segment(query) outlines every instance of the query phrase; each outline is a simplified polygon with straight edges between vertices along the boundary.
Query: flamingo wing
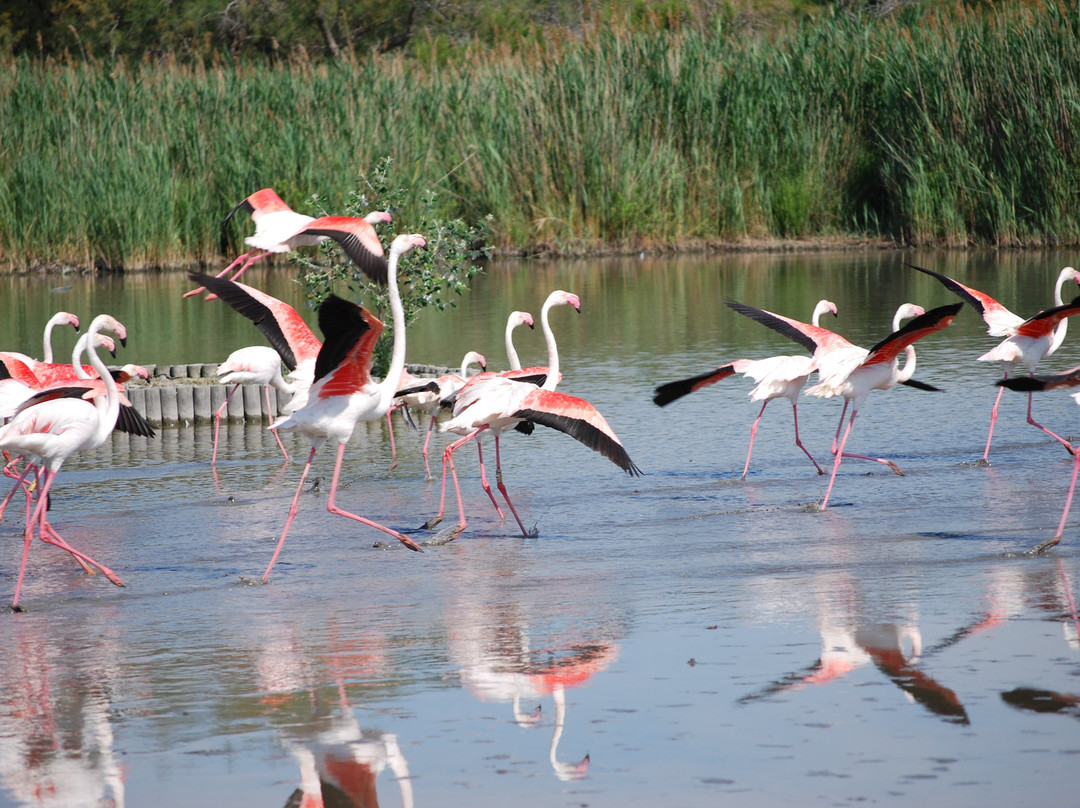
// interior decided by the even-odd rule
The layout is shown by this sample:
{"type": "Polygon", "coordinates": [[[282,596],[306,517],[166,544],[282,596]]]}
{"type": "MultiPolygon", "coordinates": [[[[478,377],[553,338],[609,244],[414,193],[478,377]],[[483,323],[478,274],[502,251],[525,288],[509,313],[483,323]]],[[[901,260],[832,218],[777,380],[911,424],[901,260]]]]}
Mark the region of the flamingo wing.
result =
{"type": "Polygon", "coordinates": [[[655,390],[653,401],[659,406],[664,406],[684,396],[715,383],[738,372],[733,363],[689,378],[668,383],[658,386],[655,390]]]}
{"type": "Polygon", "coordinates": [[[386,283],[388,278],[388,265],[381,242],[372,224],[359,217],[339,217],[323,217],[310,222],[301,232],[312,235],[329,237],[340,244],[350,259],[369,277],[378,283],[386,283]]]}
{"type": "Polygon", "coordinates": [[[585,400],[561,393],[537,388],[523,398],[519,408],[511,415],[543,426],[547,426],[563,432],[606,457],[632,476],[641,476],[641,470],[635,465],[611,428],[595,407],[585,400]]]}
{"type": "Polygon", "coordinates": [[[370,372],[375,344],[383,329],[383,323],[366,310],[335,295],[330,295],[319,308],[319,324],[325,339],[316,361],[314,378],[316,383],[325,378],[318,392],[319,397],[353,394],[371,382],[370,372]]]}
{"type": "Polygon", "coordinates": [[[26,363],[10,354],[6,353],[0,353],[0,379],[13,379],[35,389],[40,386],[37,376],[26,363]]]}
{"type": "Polygon", "coordinates": [[[224,228],[238,211],[242,209],[251,215],[256,224],[262,216],[269,213],[293,210],[270,188],[265,188],[255,192],[236,205],[226,216],[221,224],[224,228]]]}
{"type": "Polygon", "coordinates": [[[1074,315],[1080,313],[1080,295],[1069,303],[1045,310],[1023,322],[1015,332],[1020,335],[1037,339],[1050,335],[1064,319],[1074,315]]]}
{"type": "Polygon", "coordinates": [[[928,335],[948,326],[962,307],[964,303],[957,303],[936,308],[913,319],[873,347],[861,364],[865,366],[882,363],[891,362],[908,346],[928,335]]]}
{"type": "Polygon", "coordinates": [[[1016,332],[1016,328],[1024,322],[1022,318],[1010,311],[995,299],[980,291],[964,285],[953,279],[940,273],[908,263],[907,266],[936,278],[947,288],[956,294],[978,311],[988,326],[988,333],[992,336],[1013,336],[1016,332]]]}
{"type": "Polygon", "coordinates": [[[832,348],[852,345],[848,341],[836,333],[823,328],[778,315],[774,313],[731,300],[724,302],[734,310],[768,327],[802,346],[813,354],[820,349],[828,347],[832,348]]]}
{"type": "Polygon", "coordinates": [[[321,347],[321,343],[306,323],[291,306],[250,286],[240,283],[199,273],[189,272],[189,278],[207,288],[239,313],[253,322],[277,351],[288,369],[293,372],[300,363],[317,356],[321,347]]]}
{"type": "Polygon", "coordinates": [[[996,385],[1018,391],[1038,391],[1072,387],[1080,385],[1080,365],[1071,369],[1058,374],[1008,377],[998,381],[996,385]]]}

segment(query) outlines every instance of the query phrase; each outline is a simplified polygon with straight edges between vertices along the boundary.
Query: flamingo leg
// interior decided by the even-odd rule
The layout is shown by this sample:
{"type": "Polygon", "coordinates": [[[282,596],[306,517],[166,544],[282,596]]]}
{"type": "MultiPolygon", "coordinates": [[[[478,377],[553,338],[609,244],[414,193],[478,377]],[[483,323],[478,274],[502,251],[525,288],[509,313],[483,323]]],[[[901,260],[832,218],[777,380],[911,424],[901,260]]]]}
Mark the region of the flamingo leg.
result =
{"type": "MultiPolygon", "coordinates": [[[[482,487],[492,503],[501,521],[506,519],[499,505],[494,496],[486,476],[485,466],[483,461],[482,446],[481,442],[477,439],[476,443],[478,450],[478,457],[480,469],[482,487]]],[[[498,439],[496,436],[496,447],[498,447],[498,439]]]]}
{"type": "Polygon", "coordinates": [[[1032,407],[1033,393],[1029,392],[1029,397],[1027,413],[1027,422],[1032,425],[1038,428],[1061,443],[1071,455],[1075,455],[1075,451],[1070,443],[1050,430],[1034,420],[1032,416],[1032,407]]]}
{"type": "Polygon", "coordinates": [[[826,508],[828,502],[838,469],[844,456],[843,449],[851,432],[854,421],[858,411],[853,407],[847,428],[844,432],[843,437],[839,444],[838,449],[835,455],[829,483],[825,496],[819,507],[823,512],[826,508]]]}
{"type": "Polygon", "coordinates": [[[17,476],[14,484],[8,494],[0,505],[0,520],[2,520],[3,514],[9,504],[15,493],[21,486],[26,492],[28,511],[26,516],[28,521],[30,516],[29,509],[30,497],[29,488],[23,484],[26,477],[33,468],[33,464],[28,464],[21,475],[17,476]]]}
{"type": "MultiPolygon", "coordinates": [[[[249,257],[254,251],[250,251],[239,256],[222,271],[215,276],[219,278],[230,272],[235,267],[249,257]]],[[[205,291],[206,286],[201,286],[184,294],[182,297],[186,299],[205,291]]]]}
{"type": "Polygon", "coordinates": [[[389,434],[392,456],[392,462],[388,470],[392,470],[397,466],[396,455],[396,449],[394,431],[391,417],[392,413],[396,407],[391,407],[386,414],[387,426],[389,434]]]}
{"type": "Polygon", "coordinates": [[[351,519],[379,530],[397,539],[408,548],[421,553],[423,549],[414,541],[401,533],[379,523],[344,510],[335,505],[335,499],[345,447],[345,443],[339,443],[338,449],[327,506],[327,510],[331,513],[351,519]]]}
{"type": "Polygon", "coordinates": [[[452,460],[453,453],[458,448],[474,438],[486,427],[481,427],[468,435],[461,438],[447,446],[443,451],[443,469],[439,511],[437,515],[423,524],[422,529],[431,529],[442,521],[445,508],[446,486],[448,465],[454,482],[459,508],[460,522],[464,524],[464,511],[462,501],[452,460]]]}
{"type": "Polygon", "coordinates": [[[1027,554],[1031,555],[1040,555],[1050,548],[1058,544],[1062,536],[1071,505],[1075,490],[1078,474],[1080,470],[1080,451],[1074,451],[1074,459],[1070,487],[1067,495],[1063,512],[1055,536],[1039,544],[1027,554]]]}
{"type": "Polygon", "coordinates": [[[747,475],[758,426],[766,408],[768,401],[766,400],[763,404],[759,413],[752,425],[751,430],[750,440],[747,457],[745,462],[744,469],[740,479],[745,479],[747,475]]]}
{"type": "MultiPolygon", "coordinates": [[[[229,280],[235,281],[251,266],[258,261],[272,254],[271,252],[264,252],[247,260],[241,267],[229,280]]],[[[212,293],[204,297],[204,302],[215,300],[218,296],[212,293]]],[[[217,276],[221,277],[228,272],[228,268],[217,276]]]]}
{"type": "MultiPolygon", "coordinates": [[[[824,475],[824,471],[801,441],[798,428],[797,411],[797,406],[793,401],[792,404],[795,435],[795,441],[797,446],[802,449],[814,465],[817,470],[818,475],[824,475]]],[[[749,455],[747,462],[749,464],[749,455]]],[[[763,405],[762,411],[765,410],[763,405]]],[[[744,471],[744,477],[746,472],[744,471]]]]}
{"type": "Polygon", "coordinates": [[[241,384],[236,384],[227,396],[224,402],[215,412],[215,420],[214,443],[212,457],[212,465],[216,464],[216,457],[218,450],[219,432],[222,413],[227,407],[231,399],[240,388],[241,384]]]}
{"type": "Polygon", "coordinates": [[[525,538],[533,538],[535,535],[526,530],[519,516],[510,499],[502,478],[499,436],[495,435],[496,465],[496,474],[497,486],[519,526],[525,538]]]}
{"type": "MultiPolygon", "coordinates": [[[[998,417],[998,410],[1000,401],[1005,388],[1000,386],[991,413],[990,423],[987,440],[982,459],[984,463],[989,464],[988,457],[996,421],[998,417]]],[[[1008,376],[1007,371],[1003,378],[1007,380],[1008,376]]]]}
{"type": "Polygon", "coordinates": [[[837,445],[844,422],[845,416],[850,403],[848,399],[845,398],[844,404],[832,445],[830,451],[831,454],[835,456],[837,453],[837,445]]]}
{"type": "Polygon", "coordinates": [[[298,512],[298,501],[318,447],[318,444],[312,446],[293,499],[290,506],[284,528],[271,560],[262,578],[263,583],[267,582],[270,573],[279,555],[291,525],[298,512]]]}
{"type": "Polygon", "coordinates": [[[422,451],[423,459],[424,457],[427,476],[426,479],[429,480],[433,479],[431,472],[429,461],[429,445],[435,426],[437,419],[435,415],[432,415],[422,451]]]}
{"type": "MultiPolygon", "coordinates": [[[[289,455],[281,440],[277,430],[271,425],[270,429],[286,460],[289,460],[289,455]]],[[[266,411],[272,424],[274,420],[274,414],[271,409],[271,405],[268,386],[264,386],[264,390],[266,405],[266,411]]],[[[216,440],[215,447],[216,449],[216,440]]]]}

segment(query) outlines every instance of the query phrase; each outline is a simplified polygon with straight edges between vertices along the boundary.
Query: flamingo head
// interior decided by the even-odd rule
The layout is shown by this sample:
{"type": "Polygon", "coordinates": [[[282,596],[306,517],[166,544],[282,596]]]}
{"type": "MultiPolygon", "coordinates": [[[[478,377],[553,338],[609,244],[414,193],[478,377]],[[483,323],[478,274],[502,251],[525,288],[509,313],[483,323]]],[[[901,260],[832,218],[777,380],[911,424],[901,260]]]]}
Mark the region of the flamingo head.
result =
{"type": "Polygon", "coordinates": [[[1080,284],[1080,273],[1072,267],[1066,266],[1068,267],[1063,268],[1059,274],[1059,283],[1063,283],[1070,280],[1074,281],[1080,284]]]}
{"type": "Polygon", "coordinates": [[[80,328],[80,321],[77,315],[67,312],[60,312],[56,315],[57,319],[57,324],[64,325],[71,325],[78,332],[80,328]]]}
{"type": "Polygon", "coordinates": [[[893,331],[899,330],[901,322],[925,314],[925,309],[917,304],[905,303],[898,308],[894,317],[893,324],[893,331]]]}
{"type": "Polygon", "coordinates": [[[472,364],[478,364],[482,370],[486,370],[486,358],[481,354],[474,351],[469,351],[463,359],[463,366],[467,367],[472,364]]]}
{"type": "Polygon", "coordinates": [[[149,380],[150,373],[146,367],[132,364],[126,364],[113,374],[115,381],[122,384],[134,378],[140,378],[144,380],[149,380]]]}
{"type": "Polygon", "coordinates": [[[581,303],[579,297],[575,294],[560,290],[554,290],[548,297],[545,303],[545,307],[557,305],[571,305],[579,314],[581,310],[581,303]]]}
{"type": "Polygon", "coordinates": [[[93,344],[95,347],[104,348],[111,356],[115,358],[116,352],[116,348],[114,340],[110,337],[104,334],[95,334],[93,340],[93,344]]]}
{"type": "Polygon", "coordinates": [[[126,346],[126,342],[127,334],[126,329],[120,322],[110,315],[104,314],[97,316],[92,322],[89,331],[95,333],[102,331],[107,331],[113,334],[119,338],[122,346],[126,346]]]}
{"type": "Polygon", "coordinates": [[[400,255],[405,253],[415,248],[422,248],[426,247],[427,243],[425,239],[421,234],[403,234],[396,237],[391,244],[391,252],[400,255]]]}
{"type": "Polygon", "coordinates": [[[383,223],[392,223],[393,219],[392,215],[388,212],[384,211],[375,211],[363,216],[364,220],[373,225],[383,223]]]}
{"type": "Polygon", "coordinates": [[[821,314],[830,313],[834,316],[838,315],[837,305],[831,301],[822,299],[817,305],[818,310],[819,309],[821,314]]]}
{"type": "Polygon", "coordinates": [[[534,321],[532,316],[530,313],[521,311],[512,311],[509,317],[509,324],[512,329],[522,325],[527,325],[530,329],[534,328],[534,321]]]}

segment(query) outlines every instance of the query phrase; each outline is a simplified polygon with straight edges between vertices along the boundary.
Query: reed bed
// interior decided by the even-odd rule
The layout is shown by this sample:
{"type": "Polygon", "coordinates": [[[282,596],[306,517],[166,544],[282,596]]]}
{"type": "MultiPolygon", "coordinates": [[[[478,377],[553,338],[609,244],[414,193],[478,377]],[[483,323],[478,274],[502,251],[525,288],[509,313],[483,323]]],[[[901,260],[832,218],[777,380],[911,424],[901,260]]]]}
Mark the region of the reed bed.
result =
{"type": "MultiPolygon", "coordinates": [[[[475,49],[457,65],[430,65],[401,56],[348,63],[177,65],[11,62],[0,77],[0,262],[9,269],[51,264],[117,268],[215,261],[239,247],[247,222],[221,232],[221,217],[252,190],[271,185],[300,211],[339,210],[363,171],[390,155],[415,201],[429,188],[438,192],[446,214],[475,222],[492,212],[496,246],[512,251],[623,249],[699,245],[747,239],[870,236],[915,243],[1026,245],[1079,243],[1077,114],[1080,100],[1080,11],[1066,4],[915,14],[871,22],[822,18],[767,37],[732,28],[649,32],[609,29],[500,52],[475,49]]],[[[398,217],[408,226],[408,203],[398,217]]]]}

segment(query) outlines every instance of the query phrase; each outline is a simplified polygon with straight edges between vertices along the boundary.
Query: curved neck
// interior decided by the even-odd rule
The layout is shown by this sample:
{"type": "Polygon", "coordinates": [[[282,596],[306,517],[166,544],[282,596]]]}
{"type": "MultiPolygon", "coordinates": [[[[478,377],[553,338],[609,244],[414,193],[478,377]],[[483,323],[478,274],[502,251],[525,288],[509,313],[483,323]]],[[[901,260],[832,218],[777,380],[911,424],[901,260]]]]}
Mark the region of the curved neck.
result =
{"type": "Polygon", "coordinates": [[[381,385],[381,401],[387,409],[392,402],[394,393],[397,391],[404,368],[406,351],[405,332],[405,315],[397,283],[397,266],[400,252],[391,248],[388,266],[388,293],[392,316],[393,336],[393,344],[390,362],[386,376],[381,385]]]}
{"type": "Polygon", "coordinates": [[[897,383],[902,383],[910,380],[914,373],[916,368],[916,355],[914,347],[910,345],[905,348],[905,362],[903,367],[898,371],[897,378],[897,383]]]}
{"type": "MultiPolygon", "coordinates": [[[[1068,318],[1063,318],[1055,329],[1052,337],[1050,346],[1045,354],[1048,356],[1054,353],[1062,344],[1066,335],[1067,330],[1068,318]]],[[[1055,287],[1055,294],[1054,298],[1056,306],[1063,306],[1062,291],[1065,283],[1069,278],[1064,272],[1060,274],[1055,287]]]]}
{"type": "Polygon", "coordinates": [[[558,383],[560,373],[558,349],[555,338],[549,323],[549,312],[552,305],[550,301],[546,301],[541,312],[541,325],[548,351],[547,374],[542,389],[549,390],[554,390],[558,383]]]}
{"type": "Polygon", "coordinates": [[[43,357],[42,362],[50,364],[54,362],[54,356],[51,341],[51,335],[54,328],[60,321],[63,315],[56,313],[47,323],[44,331],[43,342],[43,357]]]}
{"type": "MultiPolygon", "coordinates": [[[[97,408],[99,417],[98,427],[95,433],[95,440],[99,445],[105,441],[116,425],[120,404],[117,386],[104,363],[94,348],[94,337],[103,326],[95,323],[87,330],[85,351],[91,364],[97,372],[105,386],[106,392],[105,401],[99,396],[94,399],[94,403],[97,408]]],[[[80,367],[77,361],[76,368],[80,367]]]]}
{"type": "MultiPolygon", "coordinates": [[[[512,319],[507,322],[504,341],[510,370],[520,370],[522,366],[513,343],[513,338],[512,336],[515,324],[512,319]]],[[[465,373],[463,368],[462,376],[464,377],[465,373]]]]}
{"type": "Polygon", "coordinates": [[[73,350],[72,357],[72,364],[76,377],[80,379],[90,379],[91,377],[84,369],[82,363],[82,354],[87,351],[87,346],[90,342],[91,333],[89,331],[78,339],[73,350]]]}

